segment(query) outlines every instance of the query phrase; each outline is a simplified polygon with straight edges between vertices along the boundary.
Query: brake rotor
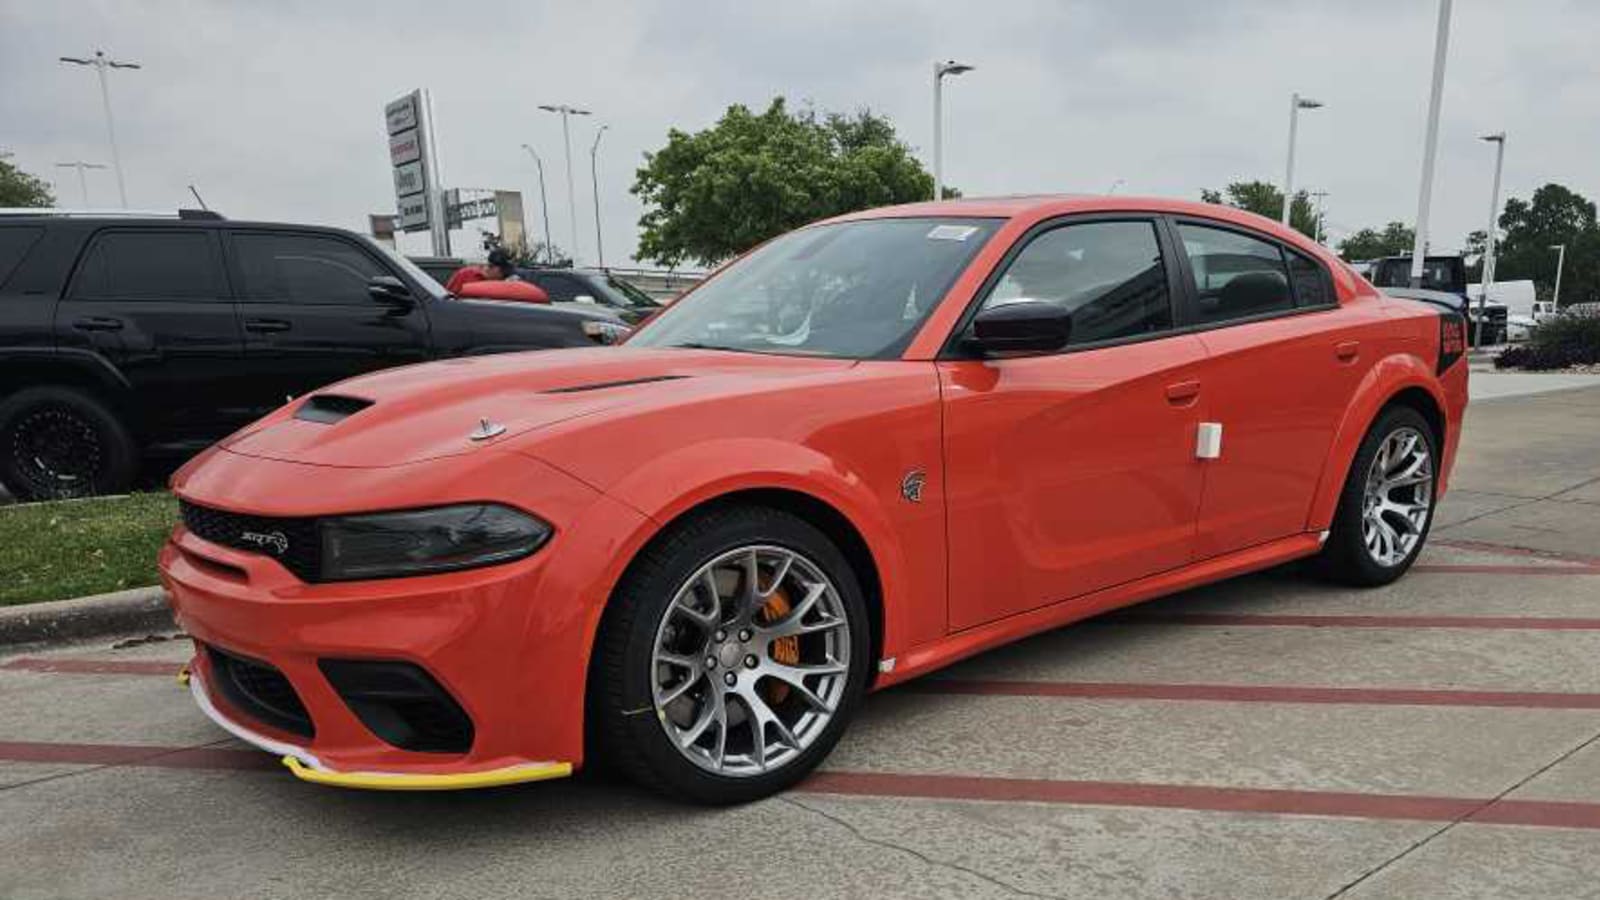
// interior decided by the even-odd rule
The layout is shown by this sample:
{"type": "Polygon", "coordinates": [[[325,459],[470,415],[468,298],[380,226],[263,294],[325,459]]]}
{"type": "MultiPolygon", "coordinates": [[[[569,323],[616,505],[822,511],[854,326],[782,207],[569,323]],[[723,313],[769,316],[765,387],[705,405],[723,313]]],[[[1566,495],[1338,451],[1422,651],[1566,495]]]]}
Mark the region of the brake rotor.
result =
{"type": "MultiPolygon", "coordinates": [[[[760,611],[764,624],[770,625],[788,615],[793,608],[783,588],[775,588],[760,611]]],[[[800,660],[799,636],[788,636],[771,641],[771,656],[775,661],[785,665],[797,665],[800,660]]],[[[789,685],[775,679],[767,679],[763,687],[768,702],[775,705],[780,704],[787,698],[791,690],[789,685]]]]}

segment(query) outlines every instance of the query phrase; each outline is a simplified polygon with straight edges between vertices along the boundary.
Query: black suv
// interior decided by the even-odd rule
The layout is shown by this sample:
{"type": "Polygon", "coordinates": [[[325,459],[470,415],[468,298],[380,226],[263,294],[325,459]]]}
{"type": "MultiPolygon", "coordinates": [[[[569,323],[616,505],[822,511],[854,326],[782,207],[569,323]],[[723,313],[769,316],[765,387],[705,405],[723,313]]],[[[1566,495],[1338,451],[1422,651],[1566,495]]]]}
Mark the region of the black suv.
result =
{"type": "Polygon", "coordinates": [[[626,331],[609,312],[452,298],[415,266],[364,237],[335,228],[231,221],[206,211],[183,211],[175,215],[81,216],[57,211],[0,211],[0,482],[21,499],[65,498],[120,491],[130,487],[145,460],[187,456],[299,394],[366,371],[443,357],[608,343],[626,331]]]}
{"type": "Polygon", "coordinates": [[[526,268],[516,270],[519,277],[542,288],[554,304],[592,304],[602,309],[608,309],[628,324],[635,324],[662,308],[662,304],[636,286],[603,270],[574,268],[526,268]]]}

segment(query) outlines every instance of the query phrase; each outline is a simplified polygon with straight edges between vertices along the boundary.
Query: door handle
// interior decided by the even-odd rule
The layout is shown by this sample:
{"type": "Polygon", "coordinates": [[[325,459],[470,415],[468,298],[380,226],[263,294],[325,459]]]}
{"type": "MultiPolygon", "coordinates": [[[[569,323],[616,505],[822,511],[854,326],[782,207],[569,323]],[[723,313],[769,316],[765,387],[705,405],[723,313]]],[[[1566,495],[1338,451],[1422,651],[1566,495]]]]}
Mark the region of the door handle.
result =
{"type": "Polygon", "coordinates": [[[1165,393],[1169,404],[1180,406],[1186,406],[1192,404],[1200,393],[1201,385],[1198,380],[1191,380],[1172,384],[1167,386],[1165,393]]]}
{"type": "Polygon", "coordinates": [[[254,333],[272,333],[285,332],[291,330],[292,326],[289,321],[278,319],[247,319],[244,323],[245,330],[254,333]]]}
{"type": "Polygon", "coordinates": [[[124,326],[123,321],[115,317],[95,316],[77,318],[72,322],[72,326],[75,330],[94,332],[98,331],[105,332],[122,330],[124,326]]]}
{"type": "Polygon", "coordinates": [[[1359,342],[1355,341],[1347,341],[1336,344],[1335,349],[1335,357],[1341,361],[1348,362],[1353,360],[1358,356],[1359,350],[1359,342]]]}

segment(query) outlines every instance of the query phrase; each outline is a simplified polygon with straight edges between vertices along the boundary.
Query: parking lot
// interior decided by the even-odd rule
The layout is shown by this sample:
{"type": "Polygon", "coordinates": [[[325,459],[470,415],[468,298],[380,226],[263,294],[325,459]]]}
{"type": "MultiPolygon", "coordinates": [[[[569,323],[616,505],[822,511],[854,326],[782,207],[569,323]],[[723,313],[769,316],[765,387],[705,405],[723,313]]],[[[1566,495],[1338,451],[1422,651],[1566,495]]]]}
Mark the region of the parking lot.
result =
{"type": "Polygon", "coordinates": [[[298,783],[272,758],[224,738],[172,679],[187,646],[171,640],[32,651],[0,662],[0,897],[52,897],[913,896],[1321,898],[1326,897],[1600,897],[1600,432],[1600,386],[1523,395],[1500,379],[1470,411],[1454,484],[1420,564],[1396,586],[1365,592],[1326,587],[1284,570],[1238,579],[1030,639],[873,698],[821,773],[789,795],[735,809],[679,807],[602,776],[466,794],[351,793],[298,783]]]}

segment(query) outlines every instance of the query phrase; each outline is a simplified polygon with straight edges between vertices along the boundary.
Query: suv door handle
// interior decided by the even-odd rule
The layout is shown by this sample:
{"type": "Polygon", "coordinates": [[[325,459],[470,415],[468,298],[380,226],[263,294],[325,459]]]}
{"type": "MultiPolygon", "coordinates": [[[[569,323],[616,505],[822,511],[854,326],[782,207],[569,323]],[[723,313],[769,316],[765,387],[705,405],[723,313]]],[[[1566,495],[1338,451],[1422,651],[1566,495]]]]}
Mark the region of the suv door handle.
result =
{"type": "Polygon", "coordinates": [[[122,320],[114,317],[96,316],[77,318],[72,323],[72,327],[77,330],[90,332],[99,331],[121,331],[125,325],[122,320]]]}
{"type": "Polygon", "coordinates": [[[1190,380],[1168,385],[1165,392],[1168,402],[1176,406],[1186,406],[1192,404],[1201,391],[1201,383],[1197,380],[1190,380]]]}
{"type": "Polygon", "coordinates": [[[289,321],[278,319],[246,319],[244,323],[244,330],[255,333],[272,333],[285,332],[291,330],[292,326],[289,321]]]}
{"type": "Polygon", "coordinates": [[[1359,350],[1359,342],[1355,341],[1347,341],[1336,344],[1335,349],[1335,357],[1341,361],[1348,362],[1353,360],[1358,356],[1359,350]]]}

